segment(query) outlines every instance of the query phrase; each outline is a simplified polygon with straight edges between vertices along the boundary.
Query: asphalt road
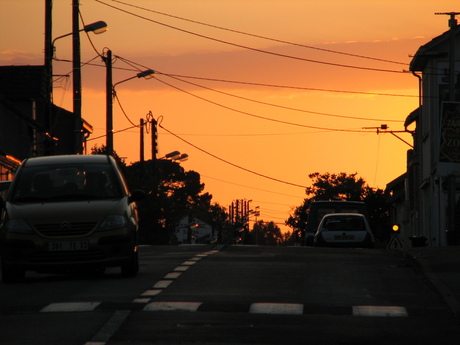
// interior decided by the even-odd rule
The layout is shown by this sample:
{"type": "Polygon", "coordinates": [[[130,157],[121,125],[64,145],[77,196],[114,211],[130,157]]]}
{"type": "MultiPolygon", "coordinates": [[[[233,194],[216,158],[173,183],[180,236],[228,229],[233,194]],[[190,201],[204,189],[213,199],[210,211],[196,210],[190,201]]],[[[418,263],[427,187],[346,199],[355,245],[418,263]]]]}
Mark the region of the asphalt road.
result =
{"type": "Polygon", "coordinates": [[[118,269],[109,269],[103,276],[95,277],[68,275],[39,275],[28,271],[26,281],[16,284],[0,284],[0,344],[30,344],[109,345],[180,344],[184,345],[257,344],[457,344],[460,337],[460,326],[440,297],[430,289],[423,279],[396,251],[300,247],[212,246],[162,246],[140,248],[141,270],[136,278],[122,278],[118,269]]]}

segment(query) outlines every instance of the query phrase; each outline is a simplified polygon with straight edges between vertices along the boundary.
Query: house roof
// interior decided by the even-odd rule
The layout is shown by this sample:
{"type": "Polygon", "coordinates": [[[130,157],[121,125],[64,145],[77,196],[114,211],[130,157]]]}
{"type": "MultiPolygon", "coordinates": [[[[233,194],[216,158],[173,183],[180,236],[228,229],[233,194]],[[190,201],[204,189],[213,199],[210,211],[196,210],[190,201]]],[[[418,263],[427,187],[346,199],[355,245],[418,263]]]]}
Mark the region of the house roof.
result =
{"type": "MultiPolygon", "coordinates": [[[[434,38],[430,41],[424,45],[419,48],[415,55],[410,64],[410,71],[422,71],[429,60],[435,57],[444,57],[448,56],[450,35],[452,30],[449,30],[434,38]]],[[[460,39],[460,24],[454,30],[456,38],[457,44],[458,46],[460,39]]]]}

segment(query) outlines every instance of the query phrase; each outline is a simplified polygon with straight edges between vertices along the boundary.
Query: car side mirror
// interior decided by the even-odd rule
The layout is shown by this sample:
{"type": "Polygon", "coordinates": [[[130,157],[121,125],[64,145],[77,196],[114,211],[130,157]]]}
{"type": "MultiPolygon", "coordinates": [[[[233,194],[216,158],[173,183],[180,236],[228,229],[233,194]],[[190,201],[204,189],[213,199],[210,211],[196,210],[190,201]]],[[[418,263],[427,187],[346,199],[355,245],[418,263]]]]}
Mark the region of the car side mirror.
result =
{"type": "Polygon", "coordinates": [[[130,195],[128,199],[129,204],[130,203],[139,201],[145,198],[145,192],[142,190],[133,190],[130,195]]]}

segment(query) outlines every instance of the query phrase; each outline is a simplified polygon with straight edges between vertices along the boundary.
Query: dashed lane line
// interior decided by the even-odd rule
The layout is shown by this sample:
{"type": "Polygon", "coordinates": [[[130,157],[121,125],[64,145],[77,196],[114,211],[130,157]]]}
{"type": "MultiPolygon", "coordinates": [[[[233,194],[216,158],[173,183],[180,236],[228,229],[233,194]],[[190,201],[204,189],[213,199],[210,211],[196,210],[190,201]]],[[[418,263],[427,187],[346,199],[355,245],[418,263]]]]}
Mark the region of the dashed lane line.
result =
{"type": "Polygon", "coordinates": [[[200,302],[151,302],[144,307],[144,311],[185,311],[196,312],[202,303],[200,302]]]}
{"type": "Polygon", "coordinates": [[[405,307],[398,306],[353,306],[353,316],[381,317],[408,317],[408,313],[405,307]]]}
{"type": "Polygon", "coordinates": [[[303,304],[283,303],[253,303],[250,307],[249,312],[255,314],[281,314],[298,315],[302,315],[304,308],[303,304]]]}
{"type": "Polygon", "coordinates": [[[180,265],[175,268],[170,272],[164,276],[163,280],[156,282],[152,288],[144,292],[137,298],[132,301],[138,303],[146,303],[150,302],[151,298],[156,296],[165,290],[175,279],[179,278],[181,274],[185,272],[191,267],[201,260],[209,255],[217,254],[220,250],[216,249],[194,255],[192,258],[187,260],[180,265]]]}

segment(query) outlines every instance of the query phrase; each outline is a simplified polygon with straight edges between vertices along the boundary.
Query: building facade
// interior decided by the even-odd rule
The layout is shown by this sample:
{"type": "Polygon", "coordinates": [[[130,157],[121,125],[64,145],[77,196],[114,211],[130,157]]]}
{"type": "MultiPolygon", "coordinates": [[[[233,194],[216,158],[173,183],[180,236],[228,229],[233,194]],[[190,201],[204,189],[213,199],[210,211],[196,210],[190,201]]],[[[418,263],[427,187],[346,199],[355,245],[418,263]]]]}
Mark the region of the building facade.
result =
{"type": "MultiPolygon", "coordinates": [[[[37,156],[63,154],[70,154],[74,152],[75,122],[73,113],[52,104],[46,88],[47,73],[44,66],[0,66],[0,181],[10,180],[22,160],[32,156],[37,156]]],[[[85,139],[93,132],[91,127],[86,121],[82,120],[81,130],[85,139]]],[[[85,140],[83,146],[85,149],[85,140]]]]}
{"type": "Polygon", "coordinates": [[[406,130],[412,133],[414,142],[413,149],[407,152],[407,172],[387,185],[387,189],[392,193],[393,220],[401,224],[401,237],[405,246],[408,239],[424,238],[427,246],[442,246],[460,244],[460,92],[460,26],[456,26],[419,48],[410,64],[410,70],[420,81],[420,98],[419,107],[408,116],[405,122],[406,130]]]}

